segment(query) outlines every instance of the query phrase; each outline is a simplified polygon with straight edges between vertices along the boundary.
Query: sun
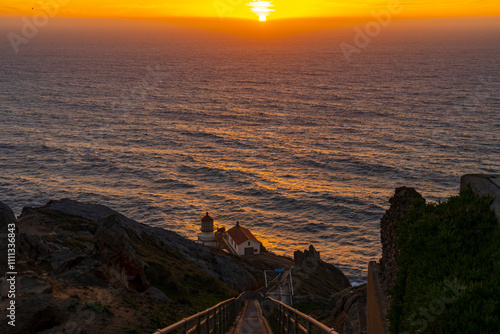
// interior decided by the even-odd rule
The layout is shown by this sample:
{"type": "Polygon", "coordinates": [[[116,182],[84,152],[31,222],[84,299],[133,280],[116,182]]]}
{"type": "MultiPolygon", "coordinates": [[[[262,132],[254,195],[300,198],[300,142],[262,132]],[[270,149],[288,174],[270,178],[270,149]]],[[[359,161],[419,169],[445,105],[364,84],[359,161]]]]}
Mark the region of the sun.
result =
{"type": "Polygon", "coordinates": [[[259,21],[263,22],[267,20],[267,16],[271,13],[270,12],[274,11],[273,9],[269,8],[274,6],[271,1],[254,1],[246,4],[251,7],[251,11],[255,13],[259,18],[259,21]]]}

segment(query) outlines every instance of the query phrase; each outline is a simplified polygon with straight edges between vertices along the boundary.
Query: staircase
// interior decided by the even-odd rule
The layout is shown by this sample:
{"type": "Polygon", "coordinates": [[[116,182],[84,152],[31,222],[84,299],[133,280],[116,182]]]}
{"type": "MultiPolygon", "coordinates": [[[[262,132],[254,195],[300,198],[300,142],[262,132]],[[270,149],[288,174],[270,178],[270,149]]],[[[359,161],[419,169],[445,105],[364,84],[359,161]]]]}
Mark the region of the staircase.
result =
{"type": "Polygon", "coordinates": [[[229,299],[218,304],[213,307],[182,320],[161,330],[157,330],[154,334],[180,333],[221,334],[225,333],[232,334],[272,334],[296,333],[307,334],[320,334],[324,333],[339,334],[333,329],[328,327],[314,319],[287,305],[283,302],[264,295],[258,292],[244,292],[237,297],[229,299]]]}

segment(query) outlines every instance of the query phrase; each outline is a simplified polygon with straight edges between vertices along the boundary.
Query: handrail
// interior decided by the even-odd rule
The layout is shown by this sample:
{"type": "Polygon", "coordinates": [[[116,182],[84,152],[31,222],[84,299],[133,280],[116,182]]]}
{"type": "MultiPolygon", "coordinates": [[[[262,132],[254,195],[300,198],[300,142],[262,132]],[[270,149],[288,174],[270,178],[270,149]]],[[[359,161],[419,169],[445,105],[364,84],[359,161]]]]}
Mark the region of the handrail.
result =
{"type": "Polygon", "coordinates": [[[195,331],[199,333],[202,332],[202,328],[205,327],[206,333],[218,333],[225,333],[230,325],[231,325],[239,312],[241,308],[241,300],[248,292],[243,292],[237,297],[223,301],[212,307],[203,311],[188,317],[178,322],[160,330],[159,328],[154,334],[166,334],[178,330],[182,333],[189,333],[195,331]]]}
{"type": "Polygon", "coordinates": [[[243,299],[257,299],[261,306],[262,314],[268,319],[274,334],[294,333],[311,334],[339,334],[332,328],[330,328],[311,317],[289,306],[282,302],[269,297],[265,297],[261,292],[253,292],[243,292],[237,297],[226,300],[208,309],[186,318],[161,330],[157,330],[154,334],[165,334],[177,331],[184,334],[191,333],[226,333],[229,328],[233,323],[240,311],[243,299]]]}
{"type": "Polygon", "coordinates": [[[278,334],[285,333],[305,333],[309,334],[314,333],[319,333],[338,334],[334,329],[327,326],[311,317],[289,306],[282,302],[269,297],[263,298],[262,311],[264,315],[270,320],[270,324],[273,332],[278,334]]]}

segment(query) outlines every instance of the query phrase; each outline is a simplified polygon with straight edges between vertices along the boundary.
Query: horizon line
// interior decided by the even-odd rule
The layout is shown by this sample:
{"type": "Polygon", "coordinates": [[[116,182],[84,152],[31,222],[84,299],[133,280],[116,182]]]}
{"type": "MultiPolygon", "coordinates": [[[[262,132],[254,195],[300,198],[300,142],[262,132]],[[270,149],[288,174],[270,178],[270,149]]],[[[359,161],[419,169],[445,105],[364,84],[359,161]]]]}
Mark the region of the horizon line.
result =
{"type": "MultiPolygon", "coordinates": [[[[187,20],[213,19],[221,21],[230,20],[257,22],[257,20],[243,17],[223,17],[223,18],[216,16],[90,16],[68,15],[58,15],[51,18],[67,18],[90,19],[113,19],[136,20],[187,20]]],[[[371,15],[362,15],[358,16],[313,16],[291,17],[284,17],[270,18],[268,22],[276,21],[299,20],[325,20],[329,19],[344,20],[361,20],[374,17],[371,15]]],[[[397,20],[412,19],[449,19],[453,18],[457,19],[464,18],[500,18],[500,14],[490,14],[486,15],[429,15],[425,16],[417,15],[400,16],[392,18],[397,20]]],[[[0,17],[11,18],[20,18],[30,16],[29,14],[18,14],[0,13],[0,17]]]]}

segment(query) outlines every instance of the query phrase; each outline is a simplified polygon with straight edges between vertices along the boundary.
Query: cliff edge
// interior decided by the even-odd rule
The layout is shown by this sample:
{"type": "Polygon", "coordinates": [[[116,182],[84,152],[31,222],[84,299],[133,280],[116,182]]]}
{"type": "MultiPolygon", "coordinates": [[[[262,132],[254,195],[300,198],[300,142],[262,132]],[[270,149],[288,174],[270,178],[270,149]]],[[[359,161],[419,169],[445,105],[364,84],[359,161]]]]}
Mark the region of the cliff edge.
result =
{"type": "MultiPolygon", "coordinates": [[[[262,256],[240,257],[199,245],[171,231],[139,223],[105,206],[65,200],[51,201],[44,206],[35,208],[25,208],[17,219],[9,208],[0,201],[0,227],[1,237],[6,238],[6,224],[16,224],[17,237],[16,282],[16,327],[8,326],[5,318],[0,321],[0,327],[4,333],[71,333],[96,332],[119,333],[147,333],[166,326],[236,295],[241,291],[258,289],[264,285],[263,270],[275,269],[277,265],[288,266],[294,262],[290,258],[268,254],[262,256]]],[[[317,286],[313,283],[304,282],[303,288],[319,295],[336,291],[349,284],[346,278],[337,268],[321,261],[318,254],[314,257],[316,266],[329,270],[321,277],[331,283],[327,286],[317,286]]],[[[3,285],[0,307],[5,310],[9,302],[6,295],[7,283],[3,285]]],[[[6,275],[6,256],[1,256],[0,278],[5,283],[6,275]]],[[[295,270],[302,271],[310,270],[302,263],[295,263],[295,270]]],[[[6,243],[2,242],[0,251],[6,255],[6,243]]]]}

